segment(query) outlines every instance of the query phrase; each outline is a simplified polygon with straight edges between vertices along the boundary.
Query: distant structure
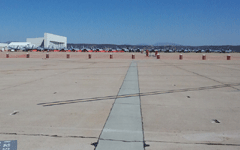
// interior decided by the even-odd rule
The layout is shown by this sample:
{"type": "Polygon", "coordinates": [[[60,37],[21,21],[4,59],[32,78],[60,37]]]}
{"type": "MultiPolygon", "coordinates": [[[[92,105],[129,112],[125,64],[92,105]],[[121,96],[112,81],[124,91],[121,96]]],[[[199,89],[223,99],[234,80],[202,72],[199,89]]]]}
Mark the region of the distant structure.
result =
{"type": "Polygon", "coordinates": [[[12,42],[7,46],[17,46],[15,45],[20,46],[24,46],[31,45],[31,43],[29,42],[12,42]]]}
{"type": "Polygon", "coordinates": [[[62,36],[49,33],[44,33],[44,37],[34,38],[27,38],[26,41],[29,42],[34,45],[38,47],[40,46],[41,47],[47,48],[51,47],[52,48],[67,47],[67,37],[62,36]]]}
{"type": "Polygon", "coordinates": [[[6,43],[0,43],[0,51],[3,51],[8,50],[8,44],[6,43]]]}

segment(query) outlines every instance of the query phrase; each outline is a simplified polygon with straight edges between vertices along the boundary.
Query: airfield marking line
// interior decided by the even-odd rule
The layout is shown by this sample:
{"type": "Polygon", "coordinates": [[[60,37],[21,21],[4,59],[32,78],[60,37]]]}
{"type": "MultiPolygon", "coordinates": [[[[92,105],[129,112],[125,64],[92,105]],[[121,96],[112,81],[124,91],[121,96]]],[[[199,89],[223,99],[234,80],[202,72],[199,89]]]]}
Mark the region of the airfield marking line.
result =
{"type": "Polygon", "coordinates": [[[117,97],[114,103],[108,118],[103,129],[98,141],[97,145],[96,150],[111,150],[113,149],[118,150],[122,149],[127,150],[144,150],[144,139],[143,132],[142,119],[140,99],[139,93],[138,72],[137,66],[137,62],[133,61],[130,66],[128,70],[122,85],[119,91],[118,95],[132,95],[132,97],[127,97],[123,98],[121,97],[117,97]],[[104,140],[106,139],[112,139],[110,140],[104,140]]]}

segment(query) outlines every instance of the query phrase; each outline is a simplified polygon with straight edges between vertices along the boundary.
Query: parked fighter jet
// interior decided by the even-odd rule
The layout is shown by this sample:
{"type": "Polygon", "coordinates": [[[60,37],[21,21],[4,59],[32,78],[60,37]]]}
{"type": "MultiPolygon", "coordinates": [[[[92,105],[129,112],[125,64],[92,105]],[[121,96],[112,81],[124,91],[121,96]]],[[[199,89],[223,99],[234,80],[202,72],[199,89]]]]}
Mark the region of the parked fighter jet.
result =
{"type": "Polygon", "coordinates": [[[129,49],[127,48],[122,48],[122,51],[127,52],[129,52],[129,49]]]}
{"type": "Polygon", "coordinates": [[[30,49],[29,47],[25,49],[28,51],[30,50],[34,50],[34,49],[38,51],[44,51],[44,48],[40,46],[36,47],[37,46],[32,46],[30,49]]]}
{"type": "Polygon", "coordinates": [[[116,46],[116,51],[119,52],[123,51],[121,50],[123,49],[121,49],[117,47],[116,46]]]}
{"type": "Polygon", "coordinates": [[[107,51],[101,48],[97,48],[99,52],[105,52],[107,51]]]}
{"type": "Polygon", "coordinates": [[[210,49],[206,49],[205,51],[206,53],[210,53],[214,52],[214,51],[210,49]]]}
{"type": "Polygon", "coordinates": [[[112,52],[112,48],[105,48],[107,52],[112,52]]]}
{"type": "Polygon", "coordinates": [[[54,50],[53,46],[48,45],[50,46],[46,47],[44,47],[44,51],[49,51],[47,52],[52,51],[54,50]]]}
{"type": "Polygon", "coordinates": [[[222,53],[231,53],[233,51],[229,49],[227,50],[222,49],[221,52],[222,53]]]}
{"type": "Polygon", "coordinates": [[[16,45],[18,46],[8,46],[8,49],[10,49],[10,51],[14,52],[15,51],[24,50],[26,49],[22,46],[16,45]]]}
{"type": "Polygon", "coordinates": [[[141,52],[141,50],[142,49],[138,48],[134,51],[137,52],[141,52]]]}
{"type": "Polygon", "coordinates": [[[206,50],[202,50],[200,49],[195,52],[197,53],[204,53],[205,51],[206,50]]]}
{"type": "Polygon", "coordinates": [[[65,52],[69,49],[65,47],[61,47],[59,48],[60,52],[65,52]]]}
{"type": "Polygon", "coordinates": [[[93,46],[92,45],[91,50],[94,52],[98,52],[98,50],[93,46]]]}
{"type": "Polygon", "coordinates": [[[183,53],[184,51],[184,49],[182,47],[181,49],[176,52],[178,52],[183,53]]]}
{"type": "Polygon", "coordinates": [[[73,46],[71,46],[69,50],[71,50],[73,52],[79,51],[80,49],[76,47],[74,49],[73,46]]]}
{"type": "Polygon", "coordinates": [[[174,51],[170,49],[168,49],[163,52],[168,53],[172,53],[174,51]]]}
{"type": "Polygon", "coordinates": [[[83,45],[82,52],[93,52],[91,49],[87,48],[86,49],[83,45]]]}
{"type": "Polygon", "coordinates": [[[224,52],[226,53],[232,53],[232,51],[233,50],[229,49],[224,52]]]}
{"type": "Polygon", "coordinates": [[[8,49],[13,52],[13,51],[17,51],[18,47],[19,46],[14,46],[16,45],[12,46],[8,46],[8,49]]]}

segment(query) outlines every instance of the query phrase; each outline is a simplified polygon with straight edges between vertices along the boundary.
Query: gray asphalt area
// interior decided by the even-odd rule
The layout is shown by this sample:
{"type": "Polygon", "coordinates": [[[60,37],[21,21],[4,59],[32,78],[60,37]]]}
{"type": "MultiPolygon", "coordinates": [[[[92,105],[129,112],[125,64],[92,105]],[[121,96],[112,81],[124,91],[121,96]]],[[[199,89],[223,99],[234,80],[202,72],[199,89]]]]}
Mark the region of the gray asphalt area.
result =
{"type": "Polygon", "coordinates": [[[193,150],[191,149],[231,150],[240,149],[240,60],[173,60],[145,59],[141,60],[121,59],[38,59],[12,58],[10,59],[0,59],[0,141],[9,140],[17,140],[17,149],[56,150],[61,149],[65,150],[124,149],[144,149],[149,150],[164,149],[169,150],[176,149],[193,150]]]}

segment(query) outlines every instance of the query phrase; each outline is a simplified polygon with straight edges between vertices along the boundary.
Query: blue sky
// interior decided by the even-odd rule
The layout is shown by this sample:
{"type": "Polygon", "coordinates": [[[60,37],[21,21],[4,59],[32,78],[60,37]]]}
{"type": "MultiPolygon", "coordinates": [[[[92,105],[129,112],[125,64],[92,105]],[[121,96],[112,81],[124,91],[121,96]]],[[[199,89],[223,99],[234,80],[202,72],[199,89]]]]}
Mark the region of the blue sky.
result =
{"type": "Polygon", "coordinates": [[[26,38],[43,37],[45,32],[66,36],[68,39],[68,43],[84,43],[107,44],[147,44],[164,43],[166,42],[179,44],[196,46],[203,45],[240,45],[240,0],[83,0],[43,0],[39,1],[31,0],[0,0],[0,42],[11,41],[26,41],[26,38]]]}

